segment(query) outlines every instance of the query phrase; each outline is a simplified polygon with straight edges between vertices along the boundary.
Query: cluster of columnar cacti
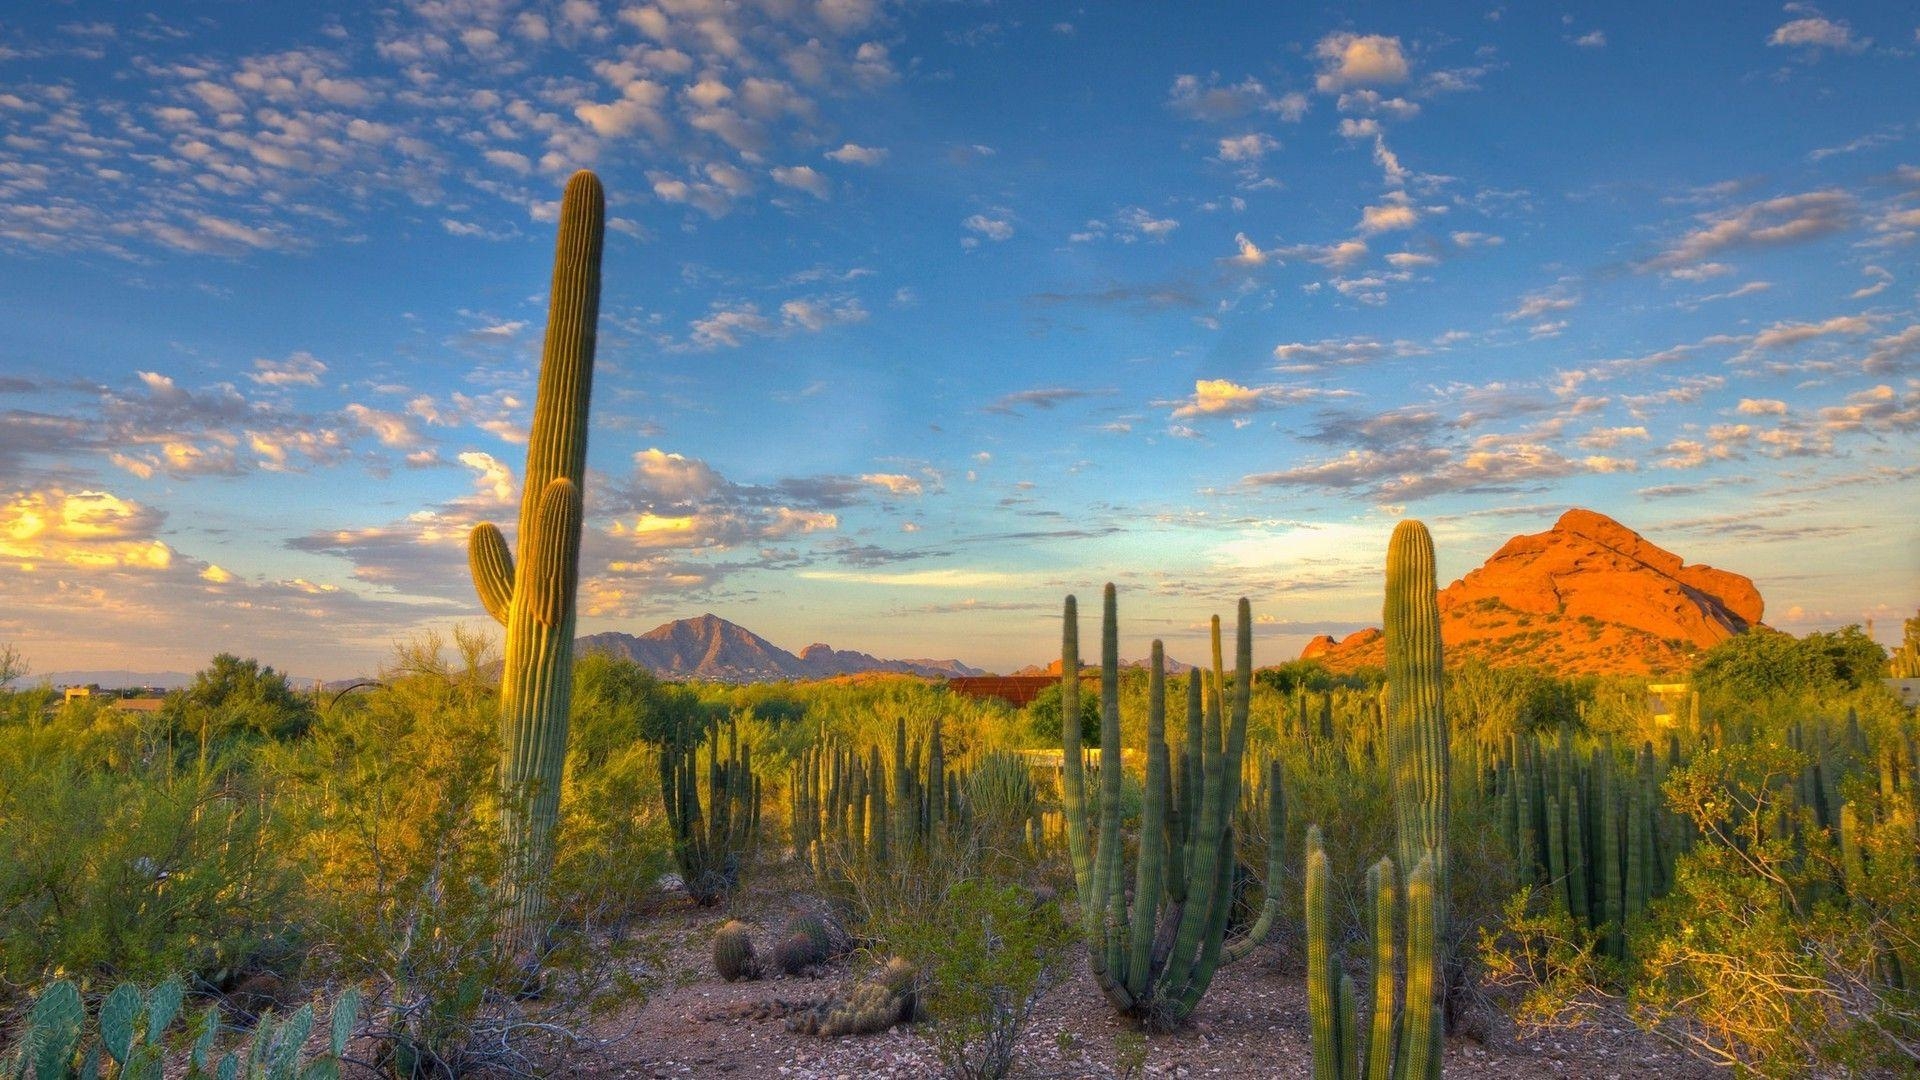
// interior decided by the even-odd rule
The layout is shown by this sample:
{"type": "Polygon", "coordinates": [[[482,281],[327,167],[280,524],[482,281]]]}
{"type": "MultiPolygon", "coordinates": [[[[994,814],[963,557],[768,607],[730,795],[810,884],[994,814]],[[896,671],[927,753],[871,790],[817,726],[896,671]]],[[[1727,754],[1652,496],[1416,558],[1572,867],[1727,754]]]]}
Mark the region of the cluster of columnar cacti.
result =
{"type": "Polygon", "coordinates": [[[500,706],[503,799],[502,822],[507,854],[508,946],[518,955],[538,950],[567,743],[589,406],[598,318],[605,195],[597,178],[583,169],[569,180],[562,200],[543,357],[536,396],[518,524],[516,559],[497,525],[477,524],[469,535],[469,560],[476,589],[486,611],[507,629],[500,706]]]}
{"type": "Polygon", "coordinates": [[[1364,774],[1380,767],[1386,757],[1381,695],[1370,689],[1341,686],[1325,690],[1311,690],[1300,684],[1283,691],[1282,703],[1276,717],[1275,734],[1302,754],[1315,769],[1338,769],[1364,774]]]}
{"type": "Polygon", "coordinates": [[[702,740],[690,726],[677,727],[660,751],[661,791],[679,873],[688,895],[702,906],[717,903],[737,886],[743,860],[758,842],[761,808],[761,780],[752,771],[750,748],[739,740],[736,726],[730,722],[723,729],[716,727],[702,740]]]}
{"type": "Polygon", "coordinates": [[[359,990],[349,989],[335,1001],[317,1053],[305,1051],[317,1020],[311,1003],[283,1017],[265,1016],[254,1025],[247,1045],[216,1056],[215,1047],[222,1030],[218,1006],[209,1006],[194,1023],[195,1035],[183,1062],[167,1050],[167,1034],[183,1012],[184,988],[178,980],[169,980],[144,993],[132,984],[120,984],[100,1002],[95,1030],[89,1030],[87,1008],[74,982],[62,979],[42,989],[10,1049],[0,1054],[0,1078],[7,1080],[61,1080],[108,1077],[118,1080],[159,1080],[168,1073],[197,1080],[339,1080],[341,1060],[357,1022],[361,999],[359,990]]]}
{"type": "Polygon", "coordinates": [[[1878,785],[1857,801],[1849,801],[1840,807],[1834,836],[1839,856],[1841,886],[1851,907],[1887,929],[1875,932],[1875,967],[1879,981],[1901,994],[1920,994],[1920,946],[1916,946],[1913,925],[1902,925],[1892,909],[1911,904],[1911,890],[1920,884],[1920,796],[1914,780],[1920,769],[1920,748],[1909,733],[1878,755],[1878,785]]]}
{"type": "Polygon", "coordinates": [[[1219,622],[1214,620],[1211,680],[1198,670],[1189,676],[1184,747],[1172,761],[1166,738],[1165,658],[1161,642],[1153,642],[1148,697],[1146,772],[1131,907],[1123,858],[1117,604],[1112,584],[1104,592],[1101,655],[1101,735],[1098,803],[1090,806],[1079,724],[1080,671],[1076,601],[1069,597],[1064,608],[1062,674],[1063,798],[1071,860],[1093,975],[1109,999],[1122,1013],[1159,1027],[1178,1023],[1193,1012],[1221,962],[1243,958],[1267,935],[1278,909],[1283,826],[1278,777],[1269,784],[1266,898],[1260,915],[1242,938],[1227,942],[1236,861],[1233,817],[1239,803],[1252,678],[1250,606],[1239,603],[1234,675],[1229,683],[1223,671],[1219,622]]]}
{"type": "Polygon", "coordinates": [[[1025,808],[1017,802],[1022,792],[1011,772],[1015,767],[1024,781],[1024,766],[1013,767],[988,755],[983,764],[993,764],[994,772],[976,785],[971,774],[947,766],[941,717],[933,717],[926,742],[909,741],[906,717],[896,717],[889,768],[878,746],[865,751],[828,744],[816,746],[800,754],[789,773],[791,836],[796,857],[823,879],[834,880],[851,865],[887,865],[894,859],[924,852],[966,829],[972,819],[974,794],[994,798],[994,813],[1034,820],[1031,785],[1027,779],[1025,808]]]}
{"type": "Polygon", "coordinates": [[[1616,757],[1611,736],[1604,736],[1582,755],[1571,732],[1563,729],[1550,745],[1530,735],[1514,735],[1507,755],[1494,768],[1501,831],[1512,853],[1521,885],[1544,887],[1571,916],[1593,929],[1606,931],[1605,948],[1612,955],[1623,958],[1626,926],[1672,886],[1674,858],[1693,841],[1688,820],[1671,812],[1659,791],[1666,771],[1679,761],[1678,741],[1670,740],[1666,763],[1657,761],[1651,742],[1644,743],[1629,764],[1616,757]]]}
{"type": "Polygon", "coordinates": [[[1389,784],[1394,806],[1398,865],[1414,867],[1406,882],[1405,952],[1398,951],[1396,910],[1399,906],[1395,860],[1385,857],[1367,874],[1374,958],[1370,1033],[1362,1039],[1354,984],[1344,973],[1331,923],[1331,867],[1316,826],[1308,831],[1306,913],[1315,1080],[1358,1080],[1359,1076],[1427,1080],[1440,1076],[1448,939],[1446,899],[1451,758],[1442,692],[1443,668],[1432,540],[1423,524],[1408,519],[1397,527],[1389,543],[1383,611],[1387,674],[1383,708],[1389,784]]]}
{"type": "Polygon", "coordinates": [[[1332,869],[1317,825],[1307,833],[1305,917],[1307,934],[1309,1011],[1314,1080],[1390,1080],[1394,1077],[1423,1078],[1440,1076],[1443,1014],[1438,1005],[1444,961],[1439,920],[1443,907],[1433,874],[1433,859],[1424,857],[1406,883],[1406,943],[1402,984],[1398,915],[1399,897],[1393,858],[1384,856],[1367,874],[1369,941],[1373,952],[1369,1020],[1364,1028],[1359,1019],[1359,993],[1335,942],[1332,924],[1332,869]]]}

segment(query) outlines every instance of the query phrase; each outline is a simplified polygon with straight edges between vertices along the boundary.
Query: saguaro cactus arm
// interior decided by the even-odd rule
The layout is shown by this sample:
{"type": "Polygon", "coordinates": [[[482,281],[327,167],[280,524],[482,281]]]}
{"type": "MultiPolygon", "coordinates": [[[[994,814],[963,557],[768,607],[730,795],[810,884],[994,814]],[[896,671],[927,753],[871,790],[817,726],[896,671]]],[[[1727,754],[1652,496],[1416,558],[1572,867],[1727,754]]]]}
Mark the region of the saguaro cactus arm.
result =
{"type": "Polygon", "coordinates": [[[469,563],[476,590],[487,613],[503,626],[507,622],[514,586],[514,570],[511,553],[499,528],[489,521],[475,526],[469,535],[469,563]]]}

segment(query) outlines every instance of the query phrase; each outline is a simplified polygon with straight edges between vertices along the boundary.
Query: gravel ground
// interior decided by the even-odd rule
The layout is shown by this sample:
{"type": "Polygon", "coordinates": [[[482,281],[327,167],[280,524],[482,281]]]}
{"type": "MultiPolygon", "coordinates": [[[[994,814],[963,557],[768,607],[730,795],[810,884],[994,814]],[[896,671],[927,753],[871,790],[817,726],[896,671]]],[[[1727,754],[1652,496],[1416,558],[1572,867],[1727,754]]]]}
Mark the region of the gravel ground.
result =
{"type": "MultiPolygon", "coordinates": [[[[659,1078],[710,1077],[858,1080],[865,1078],[931,1078],[940,1072],[934,1047],[910,1026],[879,1035],[823,1039],[791,1034],[766,1003],[816,998],[859,976],[845,961],[823,970],[819,978],[782,978],[727,984],[712,972],[709,945],[712,930],[731,916],[755,925],[757,940],[769,943],[790,911],[806,902],[793,894],[739,898],[726,912],[673,906],[656,915],[653,929],[665,935],[669,975],[645,1003],[608,1019],[595,1032],[606,1041],[603,1054],[570,1070],[579,1075],[659,1078]]],[[[1148,1039],[1144,1076],[1154,1078],[1246,1077],[1303,1078],[1310,1076],[1309,1022],[1303,980],[1269,950],[1220,971],[1190,1024],[1178,1032],[1148,1039]]],[[[1717,1071],[1676,1051],[1619,1018],[1524,1040],[1498,1034],[1484,1043],[1460,1037],[1449,1042],[1445,1070],[1449,1078],[1553,1077],[1586,1080],[1712,1077],[1717,1071]]],[[[1082,961],[1044,994],[1021,1040],[1014,1076],[1054,1078],[1119,1078],[1115,1040],[1131,1028],[1111,1012],[1082,961]]]]}

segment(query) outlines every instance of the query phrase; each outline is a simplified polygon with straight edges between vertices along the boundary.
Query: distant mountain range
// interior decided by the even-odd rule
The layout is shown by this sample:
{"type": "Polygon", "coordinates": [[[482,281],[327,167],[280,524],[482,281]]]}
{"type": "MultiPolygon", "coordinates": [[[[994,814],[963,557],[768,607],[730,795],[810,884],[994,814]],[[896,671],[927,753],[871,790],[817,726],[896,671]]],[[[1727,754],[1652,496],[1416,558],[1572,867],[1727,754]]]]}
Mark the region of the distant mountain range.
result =
{"type": "Polygon", "coordinates": [[[983,671],[952,659],[881,659],[861,652],[837,650],[825,644],[810,644],[797,655],[773,644],[749,630],[710,613],[699,617],[669,622],[638,636],[613,631],[591,635],[576,640],[576,652],[598,651],[629,659],[664,679],[691,679],[736,683],[818,679],[871,672],[897,673],[936,677],[981,675],[983,671]]]}
{"type": "MultiPolygon", "coordinates": [[[[744,627],[709,613],[699,617],[668,622],[640,636],[610,631],[576,639],[576,655],[595,650],[628,659],[666,680],[692,679],[733,683],[812,680],[868,673],[899,673],[938,678],[983,675],[984,671],[953,659],[883,659],[861,652],[835,649],[823,643],[809,644],[796,655],[773,644],[744,627]]],[[[36,685],[46,680],[57,686],[97,684],[104,689],[151,686],[172,690],[192,685],[192,673],[76,670],[29,674],[19,685],[36,685]]],[[[338,690],[364,680],[350,679],[325,683],[328,690],[338,690]]],[[[307,690],[315,680],[293,677],[294,687],[307,690]]]]}
{"type": "MultiPolygon", "coordinates": [[[[48,683],[56,687],[96,685],[103,689],[116,689],[154,687],[166,690],[180,689],[191,685],[195,677],[193,673],[171,672],[139,672],[121,669],[106,670],[75,670],[44,672],[34,672],[14,681],[11,685],[22,688],[48,683]]],[[[310,678],[295,685],[311,685],[310,678]]]]}

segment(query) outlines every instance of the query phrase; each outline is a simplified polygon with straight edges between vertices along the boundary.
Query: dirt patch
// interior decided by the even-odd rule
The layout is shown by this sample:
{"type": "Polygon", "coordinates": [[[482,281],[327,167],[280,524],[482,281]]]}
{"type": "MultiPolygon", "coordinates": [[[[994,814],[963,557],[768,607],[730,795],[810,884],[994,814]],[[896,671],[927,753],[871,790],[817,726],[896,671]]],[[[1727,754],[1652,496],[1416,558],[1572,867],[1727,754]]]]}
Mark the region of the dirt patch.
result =
{"type": "MultiPolygon", "coordinates": [[[[741,897],[728,909],[669,908],[657,914],[653,929],[665,935],[667,976],[649,1000],[598,1025],[595,1034],[607,1040],[603,1055],[572,1070],[577,1075],[665,1078],[710,1077],[854,1080],[871,1077],[927,1080],[940,1072],[934,1047],[911,1027],[901,1027],[881,1035],[820,1039],[787,1032],[780,1003],[818,998],[860,977],[861,958],[835,962],[818,978],[780,978],[727,984],[712,971],[711,932],[730,917],[750,923],[769,945],[789,914],[809,905],[799,893],[741,897]]],[[[1308,1009],[1302,980],[1270,949],[1220,972],[1188,1027],[1147,1039],[1145,1077],[1308,1077],[1311,1071],[1308,1009]]],[[[1616,1017],[1538,1038],[1454,1039],[1447,1048],[1446,1075],[1451,1078],[1565,1077],[1586,1080],[1713,1077],[1719,1074],[1616,1017]]],[[[1110,1011],[1082,961],[1047,991],[1021,1041],[1015,1076],[1062,1078],[1117,1078],[1118,1037],[1133,1029],[1110,1011]]]]}

